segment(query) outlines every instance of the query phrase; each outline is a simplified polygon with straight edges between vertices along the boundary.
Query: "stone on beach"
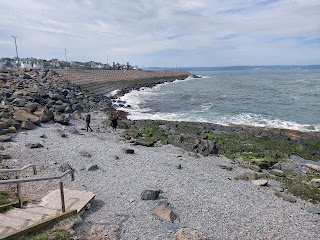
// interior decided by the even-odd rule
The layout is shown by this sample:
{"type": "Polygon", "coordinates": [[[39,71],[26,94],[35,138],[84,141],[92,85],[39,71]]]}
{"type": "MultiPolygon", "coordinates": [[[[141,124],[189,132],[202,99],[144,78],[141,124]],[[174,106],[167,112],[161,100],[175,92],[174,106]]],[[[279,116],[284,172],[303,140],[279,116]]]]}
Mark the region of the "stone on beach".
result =
{"type": "Polygon", "coordinates": [[[0,135],[0,142],[10,141],[12,137],[8,135],[0,135]]]}
{"type": "Polygon", "coordinates": [[[144,200],[157,200],[159,198],[160,190],[144,190],[141,194],[141,199],[144,200]]]}
{"type": "Polygon", "coordinates": [[[320,172],[320,165],[310,164],[305,164],[309,169],[316,172],[320,172]]]}
{"type": "Polygon", "coordinates": [[[154,209],[154,214],[159,220],[163,220],[173,222],[177,219],[177,216],[172,210],[169,203],[165,202],[160,202],[158,206],[154,209]]]}
{"type": "Polygon", "coordinates": [[[268,180],[266,179],[261,179],[257,180],[253,180],[252,183],[256,186],[267,186],[268,184],[268,180]]]}

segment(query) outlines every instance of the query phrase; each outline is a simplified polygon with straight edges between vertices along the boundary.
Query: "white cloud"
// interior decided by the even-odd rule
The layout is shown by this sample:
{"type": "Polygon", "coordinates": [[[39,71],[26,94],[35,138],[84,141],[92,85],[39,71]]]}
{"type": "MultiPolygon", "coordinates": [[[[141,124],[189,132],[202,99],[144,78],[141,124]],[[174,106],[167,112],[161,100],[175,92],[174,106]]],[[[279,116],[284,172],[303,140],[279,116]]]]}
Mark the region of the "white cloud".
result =
{"type": "Polygon", "coordinates": [[[320,37],[320,2],[316,0],[227,0],[180,0],[176,1],[166,0],[139,0],[135,1],[99,0],[40,1],[36,0],[5,0],[0,2],[0,51],[3,56],[15,56],[14,44],[9,45],[11,35],[18,35],[19,54],[26,57],[31,56],[45,58],[64,58],[64,48],[68,48],[68,59],[86,61],[93,60],[105,62],[108,55],[109,62],[124,62],[128,61],[139,65],[142,58],[145,66],[174,66],[178,60],[182,66],[199,66],[293,64],[320,64],[320,58],[320,37]]]}

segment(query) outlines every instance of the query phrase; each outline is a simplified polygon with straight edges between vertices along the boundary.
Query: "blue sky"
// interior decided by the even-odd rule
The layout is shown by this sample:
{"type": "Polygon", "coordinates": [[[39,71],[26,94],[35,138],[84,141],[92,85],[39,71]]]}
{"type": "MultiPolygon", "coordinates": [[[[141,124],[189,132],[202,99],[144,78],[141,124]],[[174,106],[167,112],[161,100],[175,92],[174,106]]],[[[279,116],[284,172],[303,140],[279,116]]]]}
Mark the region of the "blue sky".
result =
{"type": "Polygon", "coordinates": [[[107,63],[117,62],[124,63],[128,61],[135,65],[146,67],[151,66],[168,67],[254,65],[263,65],[320,64],[320,0],[164,0],[137,0],[133,1],[125,0],[59,0],[51,1],[29,0],[0,0],[0,57],[15,57],[14,39],[10,36],[17,36],[18,50],[21,57],[34,57],[47,59],[56,58],[63,60],[66,47],[68,60],[88,61],[92,60],[107,63]]]}

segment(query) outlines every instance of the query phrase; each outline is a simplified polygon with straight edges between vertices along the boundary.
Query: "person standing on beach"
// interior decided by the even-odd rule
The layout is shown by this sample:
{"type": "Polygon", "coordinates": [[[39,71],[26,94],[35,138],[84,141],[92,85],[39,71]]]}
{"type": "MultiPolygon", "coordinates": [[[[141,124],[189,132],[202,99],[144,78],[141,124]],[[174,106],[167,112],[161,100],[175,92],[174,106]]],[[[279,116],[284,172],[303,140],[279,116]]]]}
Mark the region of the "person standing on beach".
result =
{"type": "Polygon", "coordinates": [[[91,127],[90,126],[91,120],[91,116],[87,111],[86,115],[86,119],[85,117],[86,123],[86,130],[87,132],[90,127],[91,133],[93,131],[91,127]]]}
{"type": "Polygon", "coordinates": [[[113,129],[114,133],[115,132],[118,125],[118,114],[116,114],[112,116],[111,121],[111,125],[113,129]]]}

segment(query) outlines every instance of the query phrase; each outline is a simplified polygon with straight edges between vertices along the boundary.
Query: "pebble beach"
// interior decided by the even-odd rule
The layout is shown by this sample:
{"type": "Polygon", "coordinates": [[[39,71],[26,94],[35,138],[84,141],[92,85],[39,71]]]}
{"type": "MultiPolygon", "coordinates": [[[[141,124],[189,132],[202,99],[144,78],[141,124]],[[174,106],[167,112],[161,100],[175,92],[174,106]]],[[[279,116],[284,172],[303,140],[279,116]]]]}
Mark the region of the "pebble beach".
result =
{"type": "MultiPolygon", "coordinates": [[[[4,148],[13,157],[5,162],[10,167],[20,167],[32,163],[38,165],[39,175],[48,176],[59,174],[64,166],[68,165],[75,169],[75,182],[67,177],[63,180],[66,188],[93,192],[96,196],[91,205],[78,219],[74,227],[73,239],[123,239],[127,240],[140,239],[150,240],[177,239],[176,234],[182,228],[196,230],[199,234],[198,239],[320,239],[320,215],[310,213],[304,210],[312,204],[298,199],[296,203],[287,202],[275,195],[272,188],[280,185],[274,181],[269,181],[269,187],[257,187],[249,181],[234,180],[234,176],[246,171],[223,156],[196,157],[186,151],[170,145],[157,145],[153,148],[133,145],[120,139],[121,129],[115,132],[101,124],[107,118],[101,111],[91,112],[93,132],[83,130],[85,123],[83,119],[73,119],[68,127],[57,123],[47,123],[31,131],[21,131],[13,135],[12,141],[3,143],[4,148]],[[162,202],[166,202],[176,217],[173,221],[158,218],[154,213],[154,209],[162,202]],[[141,193],[145,190],[161,190],[159,199],[146,201],[141,199],[141,193]],[[26,147],[26,143],[41,143],[44,147],[31,149],[26,147]],[[232,167],[232,171],[221,169],[220,164],[232,167]],[[134,154],[125,154],[124,149],[134,149],[134,154]]],[[[58,181],[26,183],[22,187],[23,194],[26,198],[39,199],[50,191],[58,188],[58,181]]]]}

